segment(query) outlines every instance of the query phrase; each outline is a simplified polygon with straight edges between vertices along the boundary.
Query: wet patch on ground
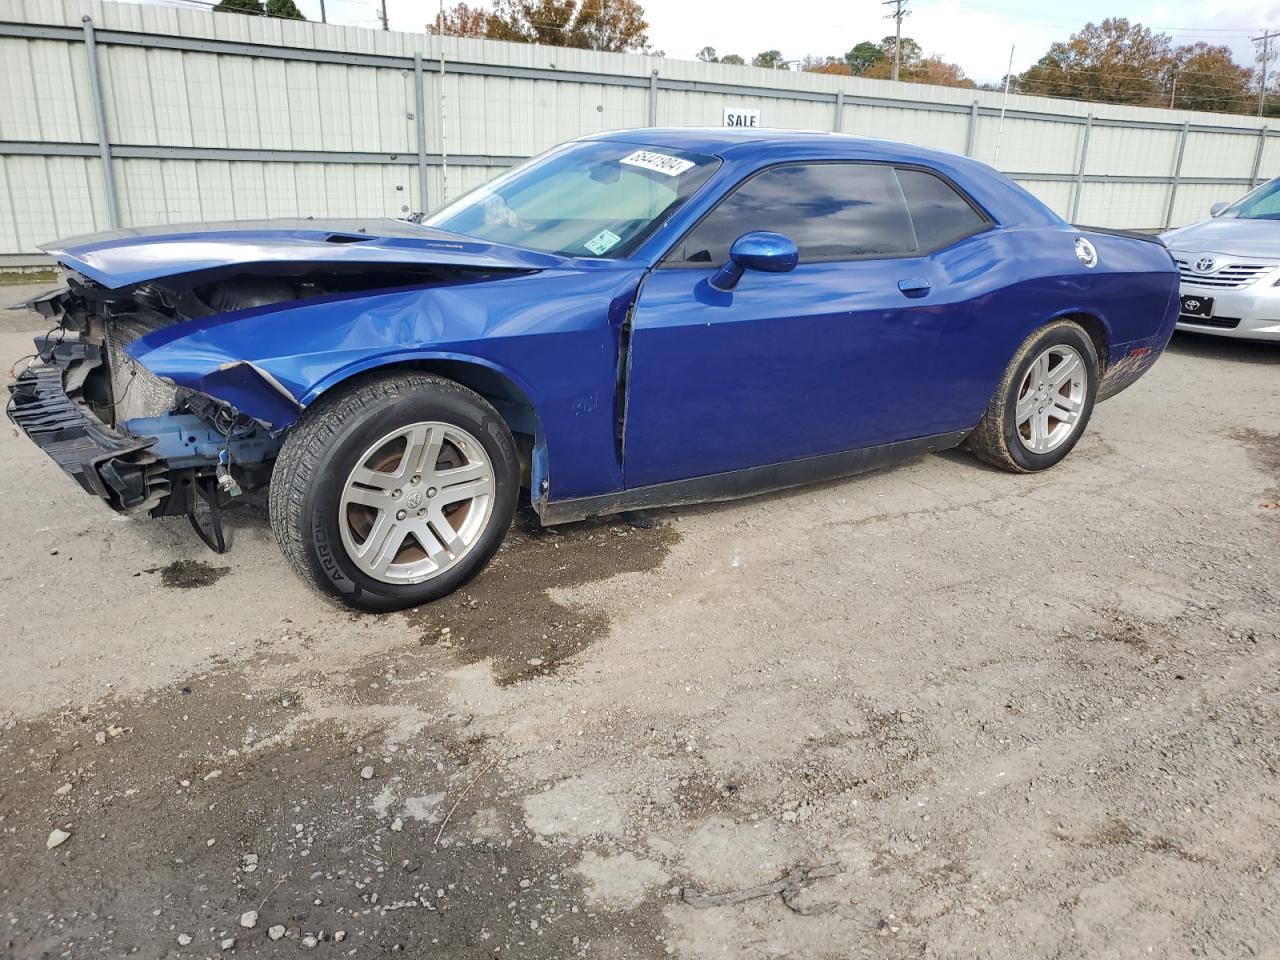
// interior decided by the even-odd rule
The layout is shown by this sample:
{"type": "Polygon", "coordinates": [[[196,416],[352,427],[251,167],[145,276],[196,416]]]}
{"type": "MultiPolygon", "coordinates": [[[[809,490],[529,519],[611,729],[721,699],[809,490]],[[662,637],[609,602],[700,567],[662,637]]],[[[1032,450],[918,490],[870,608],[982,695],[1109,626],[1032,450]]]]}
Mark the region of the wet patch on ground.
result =
{"type": "Polygon", "coordinates": [[[264,655],[246,666],[210,670],[139,701],[110,700],[0,727],[0,765],[8,774],[0,787],[1,955],[17,957],[98,955],[289,956],[316,946],[327,955],[479,956],[648,958],[665,955],[656,910],[646,907],[620,914],[594,910],[584,898],[574,850],[547,844],[525,827],[521,792],[506,776],[507,756],[469,729],[469,716],[436,716],[427,709],[445,697],[428,682],[406,687],[385,681],[401,663],[373,657],[335,683],[320,675],[295,678],[305,697],[253,685],[270,660],[264,655]],[[54,829],[70,834],[59,846],[47,847],[54,829]],[[418,719],[404,727],[386,718],[409,714],[418,719]]]}
{"type": "Polygon", "coordinates": [[[605,613],[555,600],[549,592],[622,574],[649,571],[660,564],[679,537],[672,525],[645,516],[629,522],[614,517],[543,529],[528,510],[517,517],[499,553],[473,582],[450,596],[405,614],[421,634],[421,644],[447,649],[453,659],[466,663],[490,661],[495,681],[504,686],[531,677],[552,674],[589,645],[607,634],[610,624],[605,613]]]}
{"type": "Polygon", "coordinates": [[[178,589],[188,589],[212,586],[230,571],[231,567],[216,567],[202,561],[183,558],[175,561],[163,567],[149,568],[145,572],[149,574],[160,573],[162,586],[178,589]]]}
{"type": "Polygon", "coordinates": [[[1241,428],[1232,432],[1232,438],[1244,444],[1248,450],[1256,466],[1268,476],[1268,486],[1264,493],[1263,508],[1280,514],[1277,504],[1280,500],[1280,434],[1265,434],[1258,430],[1241,428]]]}

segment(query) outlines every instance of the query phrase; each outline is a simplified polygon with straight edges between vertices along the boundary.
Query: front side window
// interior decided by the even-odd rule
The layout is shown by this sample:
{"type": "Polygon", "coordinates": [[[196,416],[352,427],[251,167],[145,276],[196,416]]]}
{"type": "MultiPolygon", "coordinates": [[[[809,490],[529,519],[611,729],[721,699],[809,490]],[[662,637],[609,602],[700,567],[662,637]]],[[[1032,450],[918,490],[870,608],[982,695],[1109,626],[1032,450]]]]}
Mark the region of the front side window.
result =
{"type": "Polygon", "coordinates": [[[796,242],[802,261],[905,255],[915,250],[915,239],[903,192],[891,167],[871,164],[837,163],[793,164],[768,168],[742,184],[687,236],[670,259],[691,263],[721,264],[728,259],[729,246],[745,232],[760,230],[779,232],[796,242]]]}
{"type": "Polygon", "coordinates": [[[670,215],[702,185],[720,163],[716,158],[658,146],[650,147],[605,141],[573,142],[527,161],[424,219],[424,225],[488,241],[573,256],[616,258],[627,256],[657,224],[670,215]]]}
{"type": "Polygon", "coordinates": [[[767,169],[743,183],[677,245],[667,259],[672,263],[720,265],[727,260],[731,243],[745,232],[763,230],[781,233],[797,243],[801,261],[907,257],[939,248],[987,227],[987,220],[941,178],[921,171],[878,164],[846,162],[787,164],[767,169]]]}

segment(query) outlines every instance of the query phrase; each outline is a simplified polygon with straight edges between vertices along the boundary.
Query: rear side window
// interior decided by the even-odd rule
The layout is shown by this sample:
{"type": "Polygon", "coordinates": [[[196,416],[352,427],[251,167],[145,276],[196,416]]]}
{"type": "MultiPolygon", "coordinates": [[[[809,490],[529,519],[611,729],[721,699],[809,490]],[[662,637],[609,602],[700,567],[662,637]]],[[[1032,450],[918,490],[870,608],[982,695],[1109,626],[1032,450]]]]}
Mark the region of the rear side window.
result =
{"type": "Polygon", "coordinates": [[[941,178],[921,170],[899,169],[897,174],[915,228],[918,250],[927,251],[939,249],[986,228],[989,223],[957,191],[941,178]]]}
{"type": "Polygon", "coordinates": [[[904,256],[916,251],[916,241],[907,202],[894,169],[884,165],[830,162],[786,165],[766,169],[741,185],[700,223],[670,254],[670,262],[721,264],[727,260],[730,244],[745,232],[762,230],[782,233],[797,243],[802,261],[904,256]]]}

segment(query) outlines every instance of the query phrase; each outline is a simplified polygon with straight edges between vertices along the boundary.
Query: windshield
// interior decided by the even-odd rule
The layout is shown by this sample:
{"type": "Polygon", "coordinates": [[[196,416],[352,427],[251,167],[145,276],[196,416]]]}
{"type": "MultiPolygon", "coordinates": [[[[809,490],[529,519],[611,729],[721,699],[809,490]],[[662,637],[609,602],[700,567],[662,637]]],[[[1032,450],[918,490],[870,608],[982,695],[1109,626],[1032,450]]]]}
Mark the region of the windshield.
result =
{"type": "Polygon", "coordinates": [[[1280,177],[1269,182],[1227,207],[1218,215],[1222,218],[1280,220],[1280,177]]]}
{"type": "Polygon", "coordinates": [[[720,162],[712,157],[661,147],[648,147],[603,141],[569,142],[524,163],[440,209],[422,222],[426,225],[488,241],[572,256],[619,258],[627,256],[657,224],[672,213],[704,183],[720,162]]]}

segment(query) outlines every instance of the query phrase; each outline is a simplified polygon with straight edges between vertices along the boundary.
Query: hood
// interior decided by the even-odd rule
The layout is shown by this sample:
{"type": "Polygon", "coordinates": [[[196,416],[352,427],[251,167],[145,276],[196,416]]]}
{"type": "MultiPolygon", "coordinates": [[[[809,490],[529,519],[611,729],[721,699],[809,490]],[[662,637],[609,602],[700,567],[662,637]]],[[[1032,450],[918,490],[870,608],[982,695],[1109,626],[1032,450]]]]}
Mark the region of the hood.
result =
{"type": "Polygon", "coordinates": [[[1256,258],[1280,261],[1280,221],[1227,218],[1213,218],[1162,234],[1162,238],[1171,250],[1188,254],[1214,254],[1237,258],[1256,258]]]}
{"type": "Polygon", "coordinates": [[[439,264],[478,269],[538,270],[560,265],[566,258],[557,255],[481,241],[399,220],[389,218],[368,220],[287,219],[125,229],[62,240],[39,248],[66,266],[108,288],[115,289],[165,277],[256,264],[283,263],[397,265],[439,264]]]}

